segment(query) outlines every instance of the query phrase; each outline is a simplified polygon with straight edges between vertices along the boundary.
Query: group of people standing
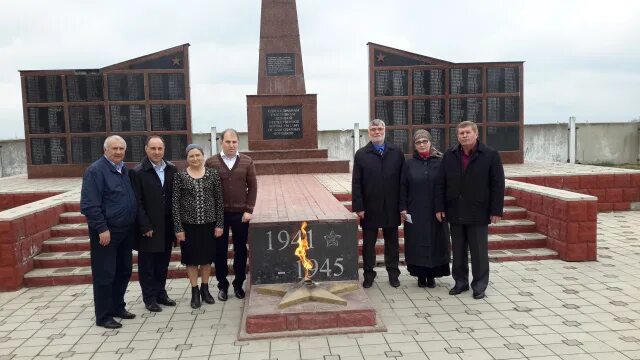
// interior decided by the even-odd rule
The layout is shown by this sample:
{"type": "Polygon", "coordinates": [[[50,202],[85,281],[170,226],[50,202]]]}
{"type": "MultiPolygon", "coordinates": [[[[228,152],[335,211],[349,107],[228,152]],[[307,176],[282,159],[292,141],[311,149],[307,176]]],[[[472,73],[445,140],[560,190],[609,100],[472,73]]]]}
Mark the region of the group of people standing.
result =
{"type": "Polygon", "coordinates": [[[352,208],[359,218],[363,233],[363,264],[364,276],[363,287],[368,288],[372,286],[375,278],[376,252],[375,248],[380,228],[384,239],[384,261],[391,287],[400,286],[398,227],[404,221],[404,244],[405,260],[409,273],[418,278],[418,287],[436,287],[435,278],[451,275],[456,282],[448,294],[457,295],[472,288],[475,300],[484,298],[489,279],[488,238],[488,224],[498,222],[503,214],[505,180],[503,168],[499,153],[479,141],[477,124],[469,121],[458,123],[456,130],[458,143],[443,154],[432,145],[430,132],[423,129],[415,130],[413,138],[415,150],[411,158],[405,161],[404,151],[385,141],[385,122],[375,118],[368,127],[370,142],[355,153],[352,177],[352,208]],[[473,280],[469,283],[468,252],[471,252],[473,280]],[[453,254],[452,269],[449,268],[450,250],[453,254]]]}
{"type": "Polygon", "coordinates": [[[234,295],[240,299],[245,297],[243,286],[246,276],[247,246],[248,228],[257,195],[257,183],[255,167],[251,158],[238,152],[238,133],[233,129],[226,129],[221,136],[222,150],[205,161],[204,149],[199,145],[191,144],[185,150],[187,167],[182,171],[165,158],[165,142],[160,136],[150,136],[145,143],[146,157],[130,171],[124,164],[126,141],[118,135],[109,136],[104,143],[104,155],[87,168],[83,178],[81,197],[81,212],[86,216],[89,230],[96,325],[108,328],[118,328],[123,325],[113,318],[132,319],[136,316],[125,309],[124,295],[132,273],[132,249],[138,250],[138,268],[139,280],[146,309],[153,312],[163,311],[160,305],[175,306],[176,302],[169,297],[165,286],[173,247],[177,244],[181,249],[181,261],[186,267],[191,287],[191,307],[200,308],[202,301],[212,305],[215,301],[209,290],[209,279],[214,263],[218,285],[218,300],[227,301],[229,288],[227,258],[230,229],[232,235],[234,255],[233,265],[235,276],[233,281],[234,295]]]}

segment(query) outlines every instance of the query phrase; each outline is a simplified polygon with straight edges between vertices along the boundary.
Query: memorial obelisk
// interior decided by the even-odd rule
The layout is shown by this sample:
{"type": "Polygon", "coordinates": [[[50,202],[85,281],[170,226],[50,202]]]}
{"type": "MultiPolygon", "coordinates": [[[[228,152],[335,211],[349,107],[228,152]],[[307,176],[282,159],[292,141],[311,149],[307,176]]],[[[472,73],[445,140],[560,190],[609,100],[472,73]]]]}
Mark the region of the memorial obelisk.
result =
{"type": "Polygon", "coordinates": [[[307,94],[306,91],[296,5],[295,0],[263,0],[261,10],[258,82],[257,95],[247,95],[248,137],[249,155],[255,160],[258,173],[269,174],[328,172],[349,172],[348,162],[329,160],[327,149],[318,149],[317,126],[317,94],[307,94]]]}

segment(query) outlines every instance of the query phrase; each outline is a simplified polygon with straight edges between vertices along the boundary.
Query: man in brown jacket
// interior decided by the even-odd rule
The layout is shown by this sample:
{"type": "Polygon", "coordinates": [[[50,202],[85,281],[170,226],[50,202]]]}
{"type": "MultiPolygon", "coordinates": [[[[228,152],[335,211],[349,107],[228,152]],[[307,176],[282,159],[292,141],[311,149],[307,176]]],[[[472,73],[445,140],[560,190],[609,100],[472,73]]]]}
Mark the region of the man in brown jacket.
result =
{"type": "Polygon", "coordinates": [[[227,255],[230,227],[233,235],[233,241],[234,257],[233,266],[235,277],[233,281],[234,293],[237,298],[241,299],[246,296],[242,286],[246,278],[247,248],[248,229],[257,196],[257,183],[255,167],[252,159],[248,156],[238,152],[238,133],[232,128],[223,131],[221,140],[222,150],[220,154],[215,154],[206,161],[205,166],[217,169],[222,183],[224,207],[224,231],[222,237],[216,239],[216,246],[215,267],[219,290],[218,297],[220,301],[227,301],[229,282],[227,278],[228,273],[227,260],[227,255]]]}

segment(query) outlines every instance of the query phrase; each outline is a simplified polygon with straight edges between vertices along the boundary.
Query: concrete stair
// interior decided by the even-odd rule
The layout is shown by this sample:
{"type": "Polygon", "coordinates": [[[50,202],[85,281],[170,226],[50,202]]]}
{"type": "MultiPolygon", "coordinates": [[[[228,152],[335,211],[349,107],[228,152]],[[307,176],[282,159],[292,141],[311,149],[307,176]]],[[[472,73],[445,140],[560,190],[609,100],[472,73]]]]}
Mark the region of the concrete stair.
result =
{"type": "MultiPolygon", "coordinates": [[[[67,204],[67,211],[59,216],[59,223],[50,229],[51,237],[43,243],[42,252],[34,257],[34,269],[25,275],[25,286],[47,286],[91,283],[90,252],[88,229],[84,216],[78,212],[80,204],[67,204]]],[[[515,206],[515,197],[505,196],[505,217],[500,222],[489,226],[489,250],[490,262],[556,259],[559,255],[554,251],[546,248],[546,236],[535,232],[535,223],[526,219],[527,214],[526,209],[515,206]]],[[[181,278],[186,276],[184,266],[180,264],[180,248],[173,248],[168,277],[173,278],[181,278]]],[[[380,231],[376,246],[377,261],[379,266],[384,266],[384,242],[380,231]]],[[[399,229],[400,243],[400,261],[404,265],[404,229],[401,225],[399,229]]],[[[337,194],[336,196],[348,210],[351,206],[350,194],[337,194]]],[[[133,251],[133,271],[132,280],[137,280],[137,252],[133,251]]],[[[232,249],[231,239],[228,254],[229,273],[233,274],[233,269],[231,265],[232,249]]],[[[362,250],[362,231],[358,229],[358,243],[359,255],[362,250]]],[[[283,162],[294,163],[297,160],[279,160],[283,162]]],[[[311,154],[316,154],[316,149],[311,154]]]]}
{"type": "Polygon", "coordinates": [[[257,175],[296,174],[323,173],[349,173],[349,161],[328,159],[328,149],[284,149],[282,150],[268,150],[250,151],[242,152],[254,159],[257,175]]]}
{"type": "MultiPolygon", "coordinates": [[[[498,223],[489,225],[489,259],[493,262],[555,259],[559,258],[557,252],[546,247],[547,239],[545,235],[536,232],[536,223],[527,219],[527,209],[516,206],[516,199],[511,196],[505,196],[504,215],[502,220],[498,223]]],[[[380,230],[376,244],[377,265],[384,266],[384,241],[380,230]]],[[[400,262],[404,264],[404,230],[402,224],[399,228],[400,262]]],[[[335,194],[336,198],[349,210],[352,211],[350,194],[335,194]]],[[[362,255],[362,231],[359,227],[358,236],[359,255],[362,255]]]]}

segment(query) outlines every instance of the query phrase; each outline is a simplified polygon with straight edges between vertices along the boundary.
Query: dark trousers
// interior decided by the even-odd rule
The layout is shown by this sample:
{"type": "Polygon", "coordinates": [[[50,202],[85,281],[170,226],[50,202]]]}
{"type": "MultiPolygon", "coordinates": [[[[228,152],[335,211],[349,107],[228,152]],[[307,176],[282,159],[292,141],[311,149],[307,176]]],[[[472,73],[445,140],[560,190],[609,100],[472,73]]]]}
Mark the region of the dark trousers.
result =
{"type": "Polygon", "coordinates": [[[128,231],[117,232],[113,231],[110,234],[111,238],[110,243],[106,246],[99,245],[99,235],[94,231],[90,231],[91,263],[96,322],[101,323],[109,319],[112,315],[122,312],[125,308],[124,296],[132,273],[132,243],[133,227],[128,231]]]}
{"type": "Polygon", "coordinates": [[[246,278],[247,248],[247,243],[249,223],[242,223],[243,212],[224,212],[224,228],[223,235],[215,240],[216,244],[215,269],[219,289],[228,290],[229,284],[227,279],[228,271],[227,260],[229,237],[229,228],[232,232],[234,257],[233,260],[233,266],[235,277],[233,281],[233,285],[234,289],[242,288],[244,282],[246,278]]]}
{"type": "Polygon", "coordinates": [[[488,225],[476,225],[450,224],[453,260],[452,269],[452,276],[455,281],[455,286],[459,288],[469,285],[468,276],[469,271],[468,262],[468,250],[470,251],[472,264],[472,271],[473,279],[471,283],[471,287],[475,293],[483,292],[487,288],[489,280],[488,239],[488,225]]]}
{"type": "Polygon", "coordinates": [[[142,292],[143,300],[145,304],[149,304],[155,302],[160,298],[167,297],[167,293],[165,289],[169,264],[171,255],[171,244],[168,243],[164,252],[156,252],[138,251],[138,267],[139,281],[142,292]]]}
{"type": "MultiPolygon", "coordinates": [[[[390,279],[396,279],[400,276],[400,271],[398,267],[399,263],[399,250],[398,227],[390,227],[388,228],[382,228],[384,241],[384,258],[386,269],[390,279]]],[[[378,232],[378,228],[363,228],[363,248],[362,252],[363,256],[363,267],[365,279],[374,279],[377,273],[373,270],[376,264],[376,255],[375,248],[378,232]]]]}

